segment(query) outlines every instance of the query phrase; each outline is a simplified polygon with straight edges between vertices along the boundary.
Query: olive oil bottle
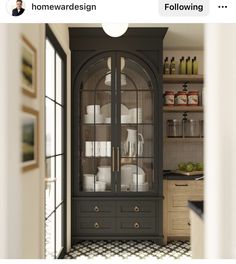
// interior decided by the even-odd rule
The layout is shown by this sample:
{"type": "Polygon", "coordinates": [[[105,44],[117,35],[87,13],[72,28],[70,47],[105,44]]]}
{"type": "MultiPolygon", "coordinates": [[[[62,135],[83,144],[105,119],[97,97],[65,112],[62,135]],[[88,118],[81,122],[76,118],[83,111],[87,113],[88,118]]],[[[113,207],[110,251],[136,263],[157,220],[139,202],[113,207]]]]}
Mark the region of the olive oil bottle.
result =
{"type": "Polygon", "coordinates": [[[192,62],[192,74],[197,75],[198,73],[198,64],[196,56],[195,56],[192,62]]]}
{"type": "Polygon", "coordinates": [[[186,63],[184,58],[183,56],[180,60],[179,69],[179,74],[186,74],[186,63]]]}
{"type": "Polygon", "coordinates": [[[172,74],[176,74],[176,64],[175,59],[176,58],[172,57],[170,67],[170,73],[172,74]]]}
{"type": "Polygon", "coordinates": [[[186,73],[189,75],[193,74],[192,73],[192,62],[189,56],[186,61],[186,73]]]}

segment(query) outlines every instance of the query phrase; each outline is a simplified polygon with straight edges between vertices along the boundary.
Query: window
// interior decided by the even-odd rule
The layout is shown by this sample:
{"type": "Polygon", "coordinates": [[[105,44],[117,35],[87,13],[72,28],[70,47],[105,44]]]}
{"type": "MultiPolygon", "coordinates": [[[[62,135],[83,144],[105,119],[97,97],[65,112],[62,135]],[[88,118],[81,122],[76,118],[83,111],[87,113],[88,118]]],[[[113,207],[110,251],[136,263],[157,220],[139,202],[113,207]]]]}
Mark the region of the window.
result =
{"type": "Polygon", "coordinates": [[[45,155],[46,163],[45,196],[45,258],[60,258],[65,253],[66,243],[66,237],[65,233],[66,229],[66,55],[48,25],[46,31],[45,56],[45,77],[46,81],[45,98],[45,133],[46,151],[45,155]]]}

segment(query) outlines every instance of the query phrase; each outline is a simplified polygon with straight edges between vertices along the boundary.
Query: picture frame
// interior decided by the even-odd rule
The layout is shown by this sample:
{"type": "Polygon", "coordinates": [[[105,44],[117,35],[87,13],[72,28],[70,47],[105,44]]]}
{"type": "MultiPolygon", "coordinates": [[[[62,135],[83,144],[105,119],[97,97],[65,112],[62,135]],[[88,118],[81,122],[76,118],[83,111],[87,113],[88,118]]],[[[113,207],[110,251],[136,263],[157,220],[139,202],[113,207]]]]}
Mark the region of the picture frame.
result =
{"type": "Polygon", "coordinates": [[[23,93],[28,96],[32,97],[36,97],[37,95],[36,85],[37,83],[37,52],[33,45],[30,42],[25,36],[22,36],[21,58],[21,85],[23,93]]]}
{"type": "Polygon", "coordinates": [[[22,108],[22,121],[21,125],[22,133],[22,154],[21,158],[22,164],[22,168],[23,172],[24,172],[37,168],[38,166],[39,160],[38,162],[39,157],[38,153],[39,143],[39,112],[31,108],[24,106],[22,108]]]}

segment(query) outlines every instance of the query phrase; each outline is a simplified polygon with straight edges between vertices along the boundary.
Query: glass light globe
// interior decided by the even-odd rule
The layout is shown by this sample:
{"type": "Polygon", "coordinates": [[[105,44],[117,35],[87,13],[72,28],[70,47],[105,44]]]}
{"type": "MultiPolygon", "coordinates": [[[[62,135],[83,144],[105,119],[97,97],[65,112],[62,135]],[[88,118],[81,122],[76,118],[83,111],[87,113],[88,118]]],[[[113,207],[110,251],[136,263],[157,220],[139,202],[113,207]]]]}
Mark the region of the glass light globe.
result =
{"type": "Polygon", "coordinates": [[[113,37],[119,37],[121,36],[127,31],[128,27],[128,23],[123,23],[121,24],[117,23],[113,23],[109,24],[105,23],[106,24],[102,24],[102,27],[105,33],[110,36],[113,37]]]}

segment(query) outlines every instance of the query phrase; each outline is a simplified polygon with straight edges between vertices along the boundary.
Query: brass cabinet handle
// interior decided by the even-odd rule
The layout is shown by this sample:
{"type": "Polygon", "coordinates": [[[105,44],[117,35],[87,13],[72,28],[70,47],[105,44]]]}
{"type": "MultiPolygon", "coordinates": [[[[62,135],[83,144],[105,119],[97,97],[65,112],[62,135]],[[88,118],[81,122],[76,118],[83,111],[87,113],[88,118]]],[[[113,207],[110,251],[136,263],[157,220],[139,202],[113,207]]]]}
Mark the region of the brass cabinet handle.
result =
{"type": "Polygon", "coordinates": [[[98,206],[94,206],[94,210],[95,212],[99,212],[100,210],[98,206]]]}
{"type": "Polygon", "coordinates": [[[96,222],[95,221],[94,226],[96,229],[100,228],[100,226],[98,222],[96,222]]]}
{"type": "Polygon", "coordinates": [[[112,172],[116,171],[115,170],[115,149],[116,148],[112,147],[112,172]]]}
{"type": "Polygon", "coordinates": [[[134,228],[139,229],[140,228],[140,224],[137,222],[134,223],[134,228]]]}
{"type": "Polygon", "coordinates": [[[187,187],[189,185],[187,184],[175,184],[175,186],[180,187],[187,187]]]}
{"type": "Polygon", "coordinates": [[[139,212],[140,210],[141,209],[137,206],[135,206],[134,209],[135,212],[139,212]]]}
{"type": "Polygon", "coordinates": [[[121,171],[120,170],[120,150],[118,146],[117,148],[117,172],[121,171]]]}

